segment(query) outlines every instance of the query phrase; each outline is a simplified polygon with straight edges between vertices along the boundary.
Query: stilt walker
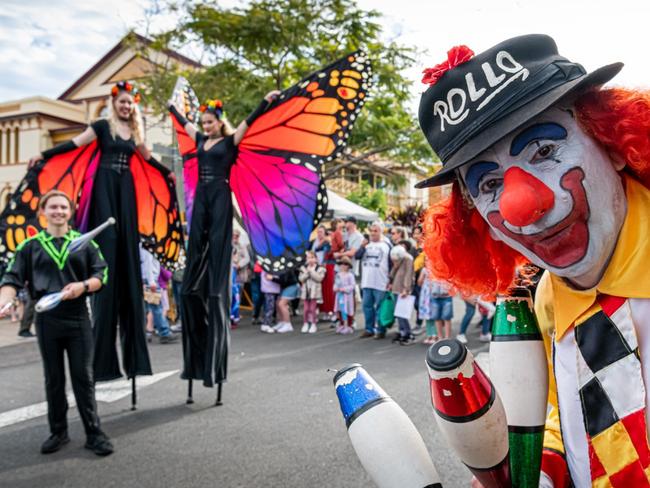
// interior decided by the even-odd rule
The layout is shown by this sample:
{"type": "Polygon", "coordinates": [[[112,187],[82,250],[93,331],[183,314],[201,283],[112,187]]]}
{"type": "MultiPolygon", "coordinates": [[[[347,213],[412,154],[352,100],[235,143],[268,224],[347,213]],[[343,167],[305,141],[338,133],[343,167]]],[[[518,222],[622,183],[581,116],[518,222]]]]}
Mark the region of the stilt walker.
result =
{"type": "MultiPolygon", "coordinates": [[[[143,142],[142,122],[137,105],[141,97],[132,83],[120,82],[113,87],[108,101],[109,115],[92,123],[86,130],[72,140],[43,152],[30,160],[30,169],[0,217],[0,260],[8,262],[20,242],[29,236],[35,235],[42,226],[35,213],[40,196],[52,189],[58,189],[66,193],[75,205],[75,224],[80,231],[96,227],[113,217],[116,221],[96,237],[108,265],[109,282],[91,299],[95,350],[94,359],[95,381],[108,381],[122,376],[115,345],[119,322],[123,368],[133,387],[136,375],[152,374],[144,331],[143,294],[138,247],[140,240],[166,267],[174,267],[181,255],[183,241],[173,180],[169,171],[154,160],[143,142]]],[[[135,389],[131,403],[135,407],[135,389]]]]}
{"type": "Polygon", "coordinates": [[[322,163],[341,150],[366,96],[370,72],[368,59],[360,53],[354,53],[311,75],[286,91],[269,93],[257,109],[234,131],[230,130],[223,116],[223,103],[218,100],[210,100],[196,110],[198,99],[184,79],[179,79],[170,104],[170,110],[184,162],[184,184],[189,231],[188,256],[182,289],[183,342],[184,368],[181,377],[189,380],[187,402],[192,403],[192,379],[202,380],[205,387],[218,387],[215,405],[222,404],[222,383],[226,381],[229,333],[232,245],[233,193],[236,198],[244,226],[250,238],[255,255],[266,272],[278,273],[288,268],[298,268],[309,245],[310,235],[326,212],[327,196],[320,170],[322,163]],[[200,116],[204,133],[194,126],[200,116]]]}
{"type": "MultiPolygon", "coordinates": [[[[254,113],[233,132],[223,119],[223,106],[220,100],[211,100],[201,107],[201,120],[206,134],[200,132],[171,104],[170,109],[175,121],[197,143],[198,180],[189,222],[189,240],[187,248],[187,259],[181,291],[181,307],[183,319],[183,338],[185,365],[182,377],[190,380],[201,379],[206,387],[218,386],[216,406],[221,405],[222,384],[227,376],[230,311],[233,206],[229,184],[230,170],[237,157],[238,145],[252,122],[261,115],[277,93],[271,91],[254,113]]],[[[188,400],[191,399],[191,383],[188,387],[188,400]]]]}

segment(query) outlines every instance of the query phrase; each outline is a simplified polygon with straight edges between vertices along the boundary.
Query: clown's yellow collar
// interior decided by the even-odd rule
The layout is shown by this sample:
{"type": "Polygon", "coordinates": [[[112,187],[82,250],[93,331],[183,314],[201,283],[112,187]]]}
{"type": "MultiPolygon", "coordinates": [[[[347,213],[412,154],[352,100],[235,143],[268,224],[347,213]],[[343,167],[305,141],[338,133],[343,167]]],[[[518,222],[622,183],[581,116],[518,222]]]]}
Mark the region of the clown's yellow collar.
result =
{"type": "Polygon", "coordinates": [[[594,288],[581,291],[571,288],[560,277],[550,274],[550,279],[553,291],[553,305],[555,320],[556,339],[559,340],[571,326],[575,320],[592,306],[598,293],[628,298],[650,298],[650,191],[632,177],[623,176],[627,201],[627,213],[613,255],[602,279],[594,288]]]}

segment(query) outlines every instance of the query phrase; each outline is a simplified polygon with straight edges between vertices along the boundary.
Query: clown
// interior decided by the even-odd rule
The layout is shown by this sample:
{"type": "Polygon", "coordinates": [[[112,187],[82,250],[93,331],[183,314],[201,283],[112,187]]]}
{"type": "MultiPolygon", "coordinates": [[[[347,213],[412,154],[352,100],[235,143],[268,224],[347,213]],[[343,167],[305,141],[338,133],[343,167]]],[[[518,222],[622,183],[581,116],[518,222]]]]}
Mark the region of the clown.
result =
{"type": "Polygon", "coordinates": [[[423,187],[454,183],[450,198],[429,210],[426,223],[427,237],[425,248],[436,276],[466,293],[491,294],[506,292],[518,266],[527,260],[547,270],[539,283],[535,306],[546,344],[550,375],[549,414],[546,425],[541,487],[650,486],[650,452],[648,445],[649,386],[643,378],[650,378],[650,345],[650,276],[646,272],[650,256],[650,92],[599,88],[618,73],[623,64],[609,65],[587,74],[582,66],[559,56],[553,39],[539,34],[512,38],[476,56],[464,46],[450,50],[447,61],[425,72],[425,81],[431,85],[422,97],[419,117],[424,134],[444,165],[440,172],[417,186],[423,187]]]}

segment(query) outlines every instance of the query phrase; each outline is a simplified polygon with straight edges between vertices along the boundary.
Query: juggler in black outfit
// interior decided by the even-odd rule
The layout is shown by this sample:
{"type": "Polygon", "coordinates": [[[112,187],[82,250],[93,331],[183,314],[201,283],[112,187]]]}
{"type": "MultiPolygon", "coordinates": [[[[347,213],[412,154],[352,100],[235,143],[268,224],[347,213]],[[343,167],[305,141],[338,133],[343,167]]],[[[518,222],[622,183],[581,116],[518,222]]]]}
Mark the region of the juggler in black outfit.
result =
{"type": "MultiPolygon", "coordinates": [[[[67,415],[68,404],[66,399],[65,382],[64,351],[67,353],[72,386],[80,416],[87,436],[89,440],[105,437],[101,430],[96,406],[93,373],[93,334],[86,304],[86,293],[77,298],[63,301],[52,310],[37,314],[35,323],[40,351],[43,359],[49,426],[52,435],[67,439],[67,415]]],[[[98,247],[94,242],[83,249],[71,254],[66,251],[70,241],[81,234],[71,230],[64,237],[55,237],[43,231],[20,244],[1,282],[0,286],[11,286],[20,290],[26,282],[30,298],[35,301],[47,294],[61,291],[67,284],[96,277],[105,285],[107,281],[107,266],[98,247]]]]}

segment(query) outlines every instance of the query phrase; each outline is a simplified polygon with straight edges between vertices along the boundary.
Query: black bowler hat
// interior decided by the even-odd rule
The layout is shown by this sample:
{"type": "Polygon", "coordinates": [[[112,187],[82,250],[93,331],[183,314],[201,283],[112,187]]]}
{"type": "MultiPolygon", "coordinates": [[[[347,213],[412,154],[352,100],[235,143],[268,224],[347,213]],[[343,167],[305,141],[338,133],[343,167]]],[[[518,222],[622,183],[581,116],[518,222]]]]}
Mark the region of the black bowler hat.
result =
{"type": "Polygon", "coordinates": [[[449,51],[449,61],[426,71],[424,81],[432,84],[422,95],[419,110],[420,125],[429,143],[443,163],[443,169],[432,177],[416,184],[417,188],[442,185],[453,181],[456,169],[532,118],[545,110],[569,93],[605,83],[619,72],[624,64],[615,63],[600,68],[588,74],[580,64],[573,63],[558,54],[556,44],[550,36],[535,34],[509,39],[476,56],[464,45],[449,51]]]}

